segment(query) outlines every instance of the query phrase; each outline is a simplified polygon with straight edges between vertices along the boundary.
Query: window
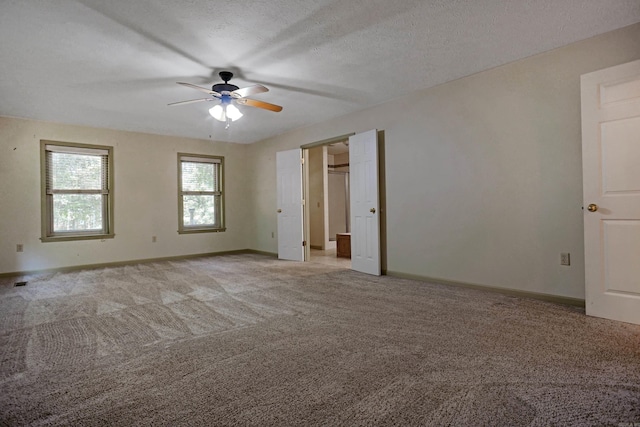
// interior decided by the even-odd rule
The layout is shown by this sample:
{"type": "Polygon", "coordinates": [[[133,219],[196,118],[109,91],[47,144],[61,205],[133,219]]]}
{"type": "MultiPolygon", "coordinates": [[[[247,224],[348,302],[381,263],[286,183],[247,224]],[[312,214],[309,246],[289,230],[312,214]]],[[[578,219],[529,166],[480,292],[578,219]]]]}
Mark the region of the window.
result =
{"type": "Polygon", "coordinates": [[[225,231],[224,224],[223,176],[223,169],[224,157],[178,153],[179,231],[181,233],[225,231]]]}
{"type": "Polygon", "coordinates": [[[113,184],[112,147],[99,146],[48,141],[41,141],[42,189],[42,241],[54,241],[88,239],[101,239],[113,237],[113,184]]]}

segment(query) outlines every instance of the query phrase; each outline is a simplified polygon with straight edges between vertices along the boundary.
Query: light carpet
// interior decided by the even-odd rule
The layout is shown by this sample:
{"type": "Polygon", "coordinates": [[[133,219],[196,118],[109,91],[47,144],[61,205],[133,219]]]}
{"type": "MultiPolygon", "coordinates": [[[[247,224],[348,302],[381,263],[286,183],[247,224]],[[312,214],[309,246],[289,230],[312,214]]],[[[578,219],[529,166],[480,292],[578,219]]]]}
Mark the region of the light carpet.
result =
{"type": "Polygon", "coordinates": [[[360,425],[491,426],[618,426],[640,421],[640,326],[587,317],[582,309],[483,291],[387,277],[375,277],[321,264],[287,262],[260,255],[245,254],[152,263],[32,276],[26,287],[13,287],[14,278],[0,280],[0,425],[157,425],[356,426],[360,425]]]}

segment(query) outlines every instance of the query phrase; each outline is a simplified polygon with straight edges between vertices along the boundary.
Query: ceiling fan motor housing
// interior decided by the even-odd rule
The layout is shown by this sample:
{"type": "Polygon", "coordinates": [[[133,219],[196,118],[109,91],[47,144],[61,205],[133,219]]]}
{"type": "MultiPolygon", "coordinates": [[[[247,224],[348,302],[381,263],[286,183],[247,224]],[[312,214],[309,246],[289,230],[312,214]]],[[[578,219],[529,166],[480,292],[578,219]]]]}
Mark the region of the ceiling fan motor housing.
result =
{"type": "Polygon", "coordinates": [[[219,93],[228,92],[232,92],[238,89],[239,89],[239,87],[235,85],[226,83],[218,83],[220,84],[215,84],[212,86],[212,90],[219,93]]]}
{"type": "Polygon", "coordinates": [[[239,87],[235,85],[227,83],[233,77],[233,73],[226,71],[220,71],[219,74],[220,78],[225,82],[223,83],[216,84],[212,86],[212,90],[216,92],[221,93],[225,91],[230,92],[237,90],[239,87]]]}

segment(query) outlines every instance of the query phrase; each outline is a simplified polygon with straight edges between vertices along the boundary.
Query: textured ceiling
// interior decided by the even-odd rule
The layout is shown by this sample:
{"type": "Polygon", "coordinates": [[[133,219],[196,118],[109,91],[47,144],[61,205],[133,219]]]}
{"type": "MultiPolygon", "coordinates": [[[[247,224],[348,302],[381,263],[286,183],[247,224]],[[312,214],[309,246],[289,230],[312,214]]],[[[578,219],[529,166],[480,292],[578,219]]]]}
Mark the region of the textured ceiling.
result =
{"type": "Polygon", "coordinates": [[[127,130],[248,143],[374,105],[396,97],[555,48],[640,21],[640,0],[245,0],[224,1],[198,0],[0,0],[0,115],[127,130]],[[253,98],[284,106],[280,114],[244,106],[245,116],[227,129],[208,115],[209,102],[167,108],[168,103],[202,97],[200,92],[175,84],[177,80],[207,86],[220,81],[216,72],[231,69],[236,75],[232,82],[241,87],[259,82],[271,90],[253,98]]]}

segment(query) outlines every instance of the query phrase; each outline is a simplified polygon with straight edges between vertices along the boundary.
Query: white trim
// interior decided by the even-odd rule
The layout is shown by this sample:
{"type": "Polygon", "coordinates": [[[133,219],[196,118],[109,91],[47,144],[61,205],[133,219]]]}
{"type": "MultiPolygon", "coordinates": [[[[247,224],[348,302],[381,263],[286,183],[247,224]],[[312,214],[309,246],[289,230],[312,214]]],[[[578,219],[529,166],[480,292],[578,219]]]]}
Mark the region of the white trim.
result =
{"type": "Polygon", "coordinates": [[[47,151],[63,153],[77,154],[94,155],[108,155],[109,151],[105,149],[95,148],[90,148],[70,146],[64,146],[49,144],[45,144],[45,150],[47,151]]]}
{"type": "Polygon", "coordinates": [[[221,160],[217,158],[196,157],[190,156],[180,156],[180,161],[185,162],[207,163],[210,163],[221,164],[221,160]]]}

